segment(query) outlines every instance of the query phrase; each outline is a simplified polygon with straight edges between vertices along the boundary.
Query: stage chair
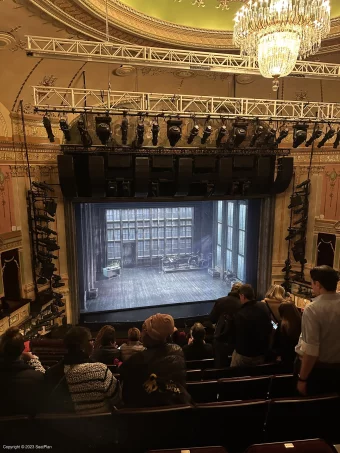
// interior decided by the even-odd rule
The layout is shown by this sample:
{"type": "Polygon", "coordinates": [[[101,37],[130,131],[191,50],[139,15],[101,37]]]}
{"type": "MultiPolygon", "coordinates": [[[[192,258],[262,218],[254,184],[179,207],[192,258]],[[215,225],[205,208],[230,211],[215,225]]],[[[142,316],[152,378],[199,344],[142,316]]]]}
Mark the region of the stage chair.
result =
{"type": "Polygon", "coordinates": [[[121,409],[113,413],[114,420],[114,424],[117,428],[119,449],[119,453],[143,453],[149,449],[176,448],[186,449],[191,446],[195,435],[193,420],[193,414],[194,408],[190,405],[177,405],[152,408],[121,409]]]}
{"type": "MultiPolygon", "coordinates": [[[[191,452],[189,453],[228,453],[226,449],[224,447],[216,446],[206,446],[208,447],[203,447],[191,448],[187,450],[191,452]]],[[[184,449],[168,449],[166,450],[149,450],[148,453],[182,453],[184,449]]]]}
{"type": "Polygon", "coordinates": [[[277,375],[273,376],[270,387],[269,394],[269,399],[287,398],[298,397],[299,395],[296,388],[297,382],[296,377],[292,374],[285,374],[283,375],[277,375]]]}
{"type": "Polygon", "coordinates": [[[201,403],[216,402],[218,398],[218,383],[216,380],[214,381],[187,382],[187,390],[195,403],[201,403]]]}
{"type": "Polygon", "coordinates": [[[218,384],[219,401],[249,400],[256,399],[265,399],[268,397],[268,393],[272,377],[270,376],[264,376],[260,377],[235,378],[227,379],[219,379],[218,384]]]}
{"type": "Polygon", "coordinates": [[[295,453],[336,453],[335,447],[320,439],[313,439],[309,440],[303,440],[291,442],[273,443],[254,445],[248,448],[245,453],[287,453],[287,451],[291,451],[295,453]]]}
{"type": "Polygon", "coordinates": [[[194,446],[211,445],[215,444],[224,446],[229,453],[238,453],[243,452],[246,448],[255,443],[260,443],[264,441],[264,425],[268,409],[268,401],[262,400],[260,401],[224,402],[199,404],[195,412],[195,421],[194,423],[196,436],[194,446]]]}
{"type": "Polygon", "coordinates": [[[186,373],[186,380],[190,382],[197,381],[201,381],[202,379],[202,370],[187,370],[186,373]]]}
{"type": "Polygon", "coordinates": [[[340,441],[340,437],[338,417],[340,409],[340,399],[338,395],[330,395],[315,397],[308,397],[290,398],[271,400],[268,416],[265,429],[267,442],[280,442],[314,438],[316,436],[325,440],[333,444],[340,441]]]}
{"type": "Polygon", "coordinates": [[[203,360],[198,360],[186,361],[186,366],[188,370],[195,370],[199,369],[202,370],[213,367],[214,365],[214,359],[205,359],[203,360]]]}

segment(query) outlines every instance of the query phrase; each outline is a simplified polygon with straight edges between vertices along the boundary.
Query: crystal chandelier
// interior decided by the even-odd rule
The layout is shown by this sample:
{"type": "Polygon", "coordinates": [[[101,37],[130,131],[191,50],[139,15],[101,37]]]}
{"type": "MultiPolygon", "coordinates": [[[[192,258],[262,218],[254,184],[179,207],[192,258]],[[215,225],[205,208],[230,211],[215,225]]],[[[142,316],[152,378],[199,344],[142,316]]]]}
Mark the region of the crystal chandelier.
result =
{"type": "MultiPolygon", "coordinates": [[[[242,7],[235,17],[234,32],[234,43],[241,48],[241,55],[255,57],[258,61],[260,72],[264,77],[277,79],[289,75],[292,71],[298,58],[305,58],[317,52],[321,45],[321,40],[330,32],[330,0],[250,0],[247,4],[242,7]]],[[[276,79],[277,88],[278,83],[276,79]]]]}

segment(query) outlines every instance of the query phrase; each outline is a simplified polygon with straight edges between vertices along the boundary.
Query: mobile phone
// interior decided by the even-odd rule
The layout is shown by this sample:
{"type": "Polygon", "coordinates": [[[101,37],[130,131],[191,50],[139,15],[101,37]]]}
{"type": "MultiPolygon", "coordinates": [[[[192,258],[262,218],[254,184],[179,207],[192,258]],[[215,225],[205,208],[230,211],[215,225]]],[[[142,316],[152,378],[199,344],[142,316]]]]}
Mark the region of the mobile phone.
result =
{"type": "Polygon", "coordinates": [[[276,330],[278,328],[278,324],[276,323],[272,320],[271,322],[274,330],[276,330]]]}

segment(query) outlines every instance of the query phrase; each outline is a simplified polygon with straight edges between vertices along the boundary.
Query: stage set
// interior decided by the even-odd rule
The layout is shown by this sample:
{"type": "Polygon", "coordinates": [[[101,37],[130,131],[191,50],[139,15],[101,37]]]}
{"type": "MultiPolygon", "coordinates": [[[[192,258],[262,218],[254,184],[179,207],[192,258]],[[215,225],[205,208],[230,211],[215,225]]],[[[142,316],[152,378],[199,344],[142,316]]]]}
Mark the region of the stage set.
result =
{"type": "Polygon", "coordinates": [[[77,233],[78,277],[81,314],[94,322],[98,319],[109,321],[141,321],[147,314],[165,310],[179,317],[208,315],[216,299],[227,295],[234,281],[247,281],[246,255],[248,236],[248,206],[251,200],[220,200],[222,201],[135,203],[79,203],[75,205],[77,233]]]}

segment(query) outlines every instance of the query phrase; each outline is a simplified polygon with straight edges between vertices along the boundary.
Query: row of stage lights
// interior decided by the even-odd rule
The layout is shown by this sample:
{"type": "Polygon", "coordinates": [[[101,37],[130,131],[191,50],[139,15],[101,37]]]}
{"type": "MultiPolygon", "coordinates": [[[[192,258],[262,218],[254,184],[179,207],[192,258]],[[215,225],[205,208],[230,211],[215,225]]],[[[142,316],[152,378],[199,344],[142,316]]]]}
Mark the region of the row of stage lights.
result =
{"type": "MultiPolygon", "coordinates": [[[[338,148],[340,141],[340,127],[337,131],[329,124],[326,133],[319,127],[315,126],[311,135],[308,140],[308,124],[304,123],[298,123],[293,126],[293,148],[297,148],[305,143],[306,148],[310,146],[324,134],[323,138],[318,143],[317,147],[321,148],[329,141],[335,137],[333,145],[334,149],[338,148]]],[[[276,148],[289,134],[289,129],[284,123],[279,129],[275,129],[271,122],[267,128],[257,123],[249,145],[251,147],[276,148]]],[[[228,149],[238,148],[243,143],[247,137],[248,122],[240,120],[233,122],[230,132],[222,119],[223,123],[219,130],[216,140],[216,147],[223,146],[228,149]],[[228,136],[224,143],[221,142],[228,136]]],[[[111,116],[95,116],[96,130],[96,134],[103,145],[107,145],[112,137],[111,122],[111,116]]],[[[167,137],[171,147],[175,147],[178,142],[182,137],[182,121],[179,117],[178,119],[169,119],[167,122],[167,137]]],[[[206,144],[213,131],[212,126],[208,123],[210,118],[207,118],[204,126],[203,135],[199,138],[200,126],[194,119],[194,124],[187,139],[187,144],[192,144],[198,136],[202,145],[206,144]]],[[[85,118],[82,115],[77,122],[77,126],[83,146],[87,148],[93,145],[92,139],[87,129],[85,118]]],[[[136,137],[134,143],[135,147],[141,147],[144,142],[144,136],[146,129],[144,122],[144,116],[141,116],[136,128],[136,137]]],[[[129,124],[128,119],[125,114],[120,125],[122,141],[122,145],[127,145],[128,138],[129,124]]],[[[160,128],[158,117],[151,123],[152,141],[153,146],[157,146],[159,137],[160,128]]],[[[69,126],[66,119],[62,117],[59,122],[60,127],[67,142],[71,142],[71,134],[69,126]]],[[[54,136],[50,120],[47,114],[43,118],[43,124],[46,130],[50,142],[54,142],[54,136]]]]}

